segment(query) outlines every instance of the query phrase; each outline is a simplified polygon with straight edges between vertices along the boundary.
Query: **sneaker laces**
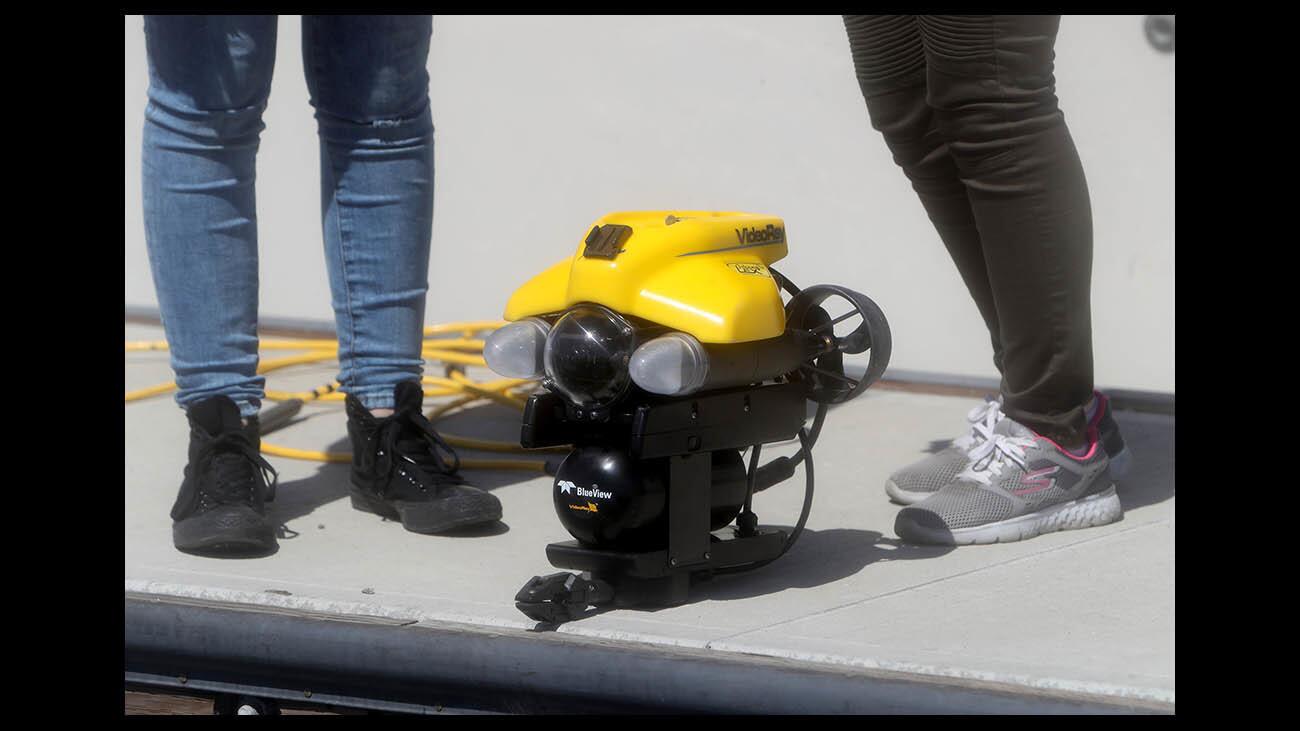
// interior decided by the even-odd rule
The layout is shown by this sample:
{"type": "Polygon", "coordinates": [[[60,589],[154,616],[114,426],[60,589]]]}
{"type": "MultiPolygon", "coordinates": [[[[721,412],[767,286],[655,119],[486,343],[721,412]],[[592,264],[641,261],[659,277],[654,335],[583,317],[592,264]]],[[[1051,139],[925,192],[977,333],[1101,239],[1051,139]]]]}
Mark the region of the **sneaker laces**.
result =
{"type": "Polygon", "coordinates": [[[255,488],[254,481],[257,473],[249,469],[250,464],[257,467],[267,488],[266,502],[274,500],[278,474],[242,432],[232,431],[216,436],[203,445],[197,455],[196,464],[200,470],[211,464],[213,479],[206,481],[204,492],[221,504],[243,504],[255,488]]]}
{"type": "Polygon", "coordinates": [[[970,450],[969,455],[971,462],[968,467],[957,475],[956,479],[976,482],[986,485],[990,484],[993,477],[1001,475],[1004,466],[1009,462],[1014,464],[1027,471],[1028,469],[1025,459],[1026,450],[1035,446],[1035,439],[1027,437],[1014,437],[1003,434],[994,434],[990,433],[988,439],[970,450]]]}
{"type": "Polygon", "coordinates": [[[971,431],[953,441],[953,445],[969,454],[977,447],[990,439],[997,424],[1004,416],[1001,410],[1002,404],[1000,400],[990,400],[968,411],[967,419],[972,425],[971,431]]]}
{"type": "Polygon", "coordinates": [[[396,466],[394,456],[418,467],[436,482],[462,483],[463,479],[457,473],[460,466],[459,455],[436,431],[426,417],[416,409],[396,413],[379,424],[377,439],[379,447],[376,463],[377,470],[386,477],[391,476],[396,466]],[[450,456],[450,461],[443,457],[444,453],[450,456]]]}

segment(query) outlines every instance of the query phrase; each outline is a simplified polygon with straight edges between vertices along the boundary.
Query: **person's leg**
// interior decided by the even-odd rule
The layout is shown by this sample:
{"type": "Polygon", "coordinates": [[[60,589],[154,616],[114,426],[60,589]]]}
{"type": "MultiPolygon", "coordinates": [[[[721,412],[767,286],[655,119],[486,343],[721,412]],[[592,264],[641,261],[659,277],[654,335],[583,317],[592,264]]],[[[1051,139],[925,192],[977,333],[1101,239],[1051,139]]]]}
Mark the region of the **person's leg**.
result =
{"type": "Polygon", "coordinates": [[[907,542],[948,544],[987,543],[1026,539],[1050,531],[1106,525],[1123,517],[1107,450],[1122,449],[1122,440],[1105,438],[1104,399],[1090,425],[1086,408],[1093,396],[1090,318],[1091,214],[1084,172],[1057,105],[1052,70],[1058,16],[923,16],[919,20],[926,51],[928,100],[967,190],[980,234],[1000,324],[1004,356],[1002,391],[1006,414],[987,439],[969,452],[971,463],[952,483],[898,513],[894,531],[907,542]]]}
{"type": "MultiPolygon", "coordinates": [[[[931,221],[952,258],[989,331],[995,368],[1003,369],[997,312],[989,283],[980,237],[963,182],[938,128],[932,109],[927,103],[925,55],[916,15],[845,15],[844,20],[857,77],[873,127],[882,134],[895,162],[910,180],[931,221]]],[[[951,482],[969,463],[968,450],[988,437],[1001,414],[998,402],[990,402],[969,411],[967,431],[943,449],[896,470],[886,480],[885,491],[893,501],[904,504],[917,503],[951,482]]]]}
{"type": "Polygon", "coordinates": [[[265,383],[257,373],[258,260],[254,187],[255,161],[274,62],[277,19],[273,16],[145,16],[145,31],[150,80],[143,138],[143,203],[147,248],[178,389],[176,400],[186,411],[190,427],[189,458],[172,512],[174,545],[180,550],[202,553],[265,552],[277,544],[264,504],[274,498],[275,470],[260,456],[256,417],[265,383]]]}
{"type": "Polygon", "coordinates": [[[980,235],[965,187],[927,101],[926,60],[916,15],[845,15],[844,20],[857,77],[873,127],[881,133],[896,162],[910,180],[929,217],[950,254],[989,331],[995,367],[1003,370],[998,315],[988,278],[980,235]]]}
{"type": "Polygon", "coordinates": [[[495,496],[466,484],[458,473],[459,459],[422,414],[421,360],[433,206],[433,136],[426,67],[432,29],[430,16],[305,16],[303,54],[321,142],[322,208],[325,244],[339,336],[340,384],[347,395],[348,432],[353,447],[350,497],[353,507],[400,521],[408,531],[432,533],[499,520],[503,507],[495,496]]]}
{"type": "Polygon", "coordinates": [[[258,292],[257,230],[254,191],[255,159],[275,61],[276,16],[201,16],[146,16],[144,20],[150,79],[143,137],[143,204],[147,249],[177,385],[176,401],[184,408],[217,395],[233,399],[246,419],[258,413],[265,380],[256,374],[258,361],[257,320],[258,292]]]}
{"type": "Polygon", "coordinates": [[[338,334],[341,388],[371,410],[393,408],[395,384],[422,377],[421,355],[433,209],[433,128],[429,104],[427,62],[431,33],[431,16],[303,16],[303,51],[305,71],[320,138],[323,231],[338,334]]]}
{"type": "Polygon", "coordinates": [[[928,97],[939,131],[964,182],[982,245],[1004,348],[1002,389],[1005,413],[1039,433],[1071,448],[1087,441],[1086,407],[1094,392],[1090,315],[1092,236],[1090,201],[1082,167],[1056,99],[1053,70],[1054,46],[1060,16],[918,16],[925,49],[928,97]]]}

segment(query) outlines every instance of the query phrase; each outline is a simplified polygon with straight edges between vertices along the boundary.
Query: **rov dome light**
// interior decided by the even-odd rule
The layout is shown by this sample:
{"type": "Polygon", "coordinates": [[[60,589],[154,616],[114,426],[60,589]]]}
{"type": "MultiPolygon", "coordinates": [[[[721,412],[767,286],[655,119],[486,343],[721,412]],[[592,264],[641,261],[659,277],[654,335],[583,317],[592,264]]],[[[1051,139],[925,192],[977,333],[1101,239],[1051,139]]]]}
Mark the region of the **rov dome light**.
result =
{"type": "Polygon", "coordinates": [[[544,350],[550,325],[538,318],[526,318],[506,325],[494,331],[484,341],[483,356],[489,368],[500,375],[511,378],[533,378],[541,376],[544,371],[544,350]]]}
{"type": "Polygon", "coordinates": [[[700,389],[706,382],[709,370],[709,360],[705,349],[697,339],[687,333],[673,332],[644,343],[633,353],[629,366],[630,377],[639,387],[652,393],[671,396],[686,395],[700,389]]]}

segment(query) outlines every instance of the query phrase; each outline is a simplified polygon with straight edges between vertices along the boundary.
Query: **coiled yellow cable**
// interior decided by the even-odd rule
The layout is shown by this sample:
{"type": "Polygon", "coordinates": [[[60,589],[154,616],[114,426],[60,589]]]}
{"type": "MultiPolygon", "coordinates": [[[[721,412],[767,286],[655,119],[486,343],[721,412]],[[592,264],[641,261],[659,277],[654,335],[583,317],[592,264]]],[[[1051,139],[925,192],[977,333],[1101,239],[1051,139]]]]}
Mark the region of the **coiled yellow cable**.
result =
{"type": "MultiPolygon", "coordinates": [[[[425,328],[421,355],[428,363],[443,363],[446,377],[423,376],[425,398],[456,397],[451,401],[434,405],[426,415],[432,423],[474,403],[489,401],[522,410],[528,395],[538,384],[530,379],[501,379],[483,382],[474,381],[465,374],[463,365],[485,365],[482,355],[483,337],[505,323],[498,321],[473,321],[439,324],[425,328]]],[[[259,346],[261,351],[304,351],[296,354],[261,360],[256,373],[263,374],[294,366],[336,361],[338,342],[330,339],[261,339],[259,346]]],[[[452,447],[485,451],[534,455],[547,452],[568,451],[562,447],[526,450],[517,444],[457,436],[439,432],[452,447]]],[[[295,392],[266,389],[265,398],[270,401],[337,402],[346,399],[337,382],[333,381],[315,389],[295,392]]],[[[338,463],[351,462],[350,453],[307,450],[281,446],[262,441],[260,450],[265,454],[288,458],[338,463]]],[[[473,469],[547,471],[546,460],[461,459],[462,468],[473,469]]],[[[126,392],[126,403],[169,393],[176,388],[174,381],[126,392]]],[[[125,352],[165,351],[170,348],[165,340],[125,342],[125,352]]]]}

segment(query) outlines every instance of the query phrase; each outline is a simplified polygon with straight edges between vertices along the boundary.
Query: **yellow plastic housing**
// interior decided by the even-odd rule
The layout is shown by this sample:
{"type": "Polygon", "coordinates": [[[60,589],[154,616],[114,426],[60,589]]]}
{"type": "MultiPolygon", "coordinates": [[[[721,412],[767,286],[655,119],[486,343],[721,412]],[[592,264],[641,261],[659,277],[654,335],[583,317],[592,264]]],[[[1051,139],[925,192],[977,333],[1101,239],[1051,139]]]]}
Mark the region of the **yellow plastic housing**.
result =
{"type": "Polygon", "coordinates": [[[784,221],[779,217],[739,212],[685,211],[614,212],[597,220],[594,225],[619,224],[632,228],[613,258],[585,257],[587,231],[572,257],[556,264],[525,283],[510,297],[503,316],[508,320],[555,314],[579,303],[596,303],[625,315],[638,317],[690,334],[705,343],[734,343],[773,338],[785,332],[785,314],[779,290],[766,266],[785,257],[787,249],[784,221]]]}

